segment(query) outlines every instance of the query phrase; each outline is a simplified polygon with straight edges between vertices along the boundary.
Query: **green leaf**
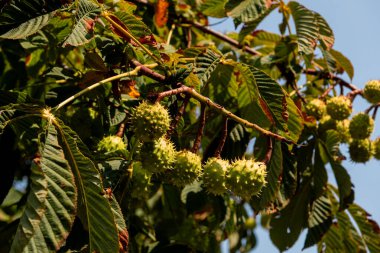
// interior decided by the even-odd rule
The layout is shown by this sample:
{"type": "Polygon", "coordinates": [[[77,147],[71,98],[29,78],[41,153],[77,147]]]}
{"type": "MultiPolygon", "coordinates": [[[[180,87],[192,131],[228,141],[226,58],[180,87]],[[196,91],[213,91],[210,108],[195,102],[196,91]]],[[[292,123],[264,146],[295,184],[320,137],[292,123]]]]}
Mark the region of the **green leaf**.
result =
{"type": "Polygon", "coordinates": [[[287,123],[288,117],[287,106],[287,102],[285,94],[283,90],[279,84],[264,72],[254,67],[249,67],[253,75],[259,91],[261,98],[259,101],[262,107],[265,111],[268,110],[273,118],[275,125],[278,129],[283,131],[287,131],[287,123]],[[264,103],[267,105],[265,107],[264,103]]]}
{"type": "Polygon", "coordinates": [[[322,237],[329,229],[332,224],[332,215],[331,204],[330,199],[325,195],[321,195],[317,200],[312,203],[310,214],[308,221],[308,233],[307,233],[303,249],[310,247],[314,245],[320,241],[322,237]]]}
{"type": "Polygon", "coordinates": [[[297,2],[292,1],[287,4],[290,9],[295,23],[298,39],[298,43],[299,53],[309,55],[313,53],[316,46],[318,39],[323,49],[329,50],[333,45],[335,40],[333,32],[324,18],[319,14],[315,12],[308,9],[302,5],[297,2]]]}
{"type": "Polygon", "coordinates": [[[324,162],[321,156],[321,150],[320,150],[317,145],[315,149],[314,162],[313,173],[312,177],[313,183],[313,191],[315,196],[318,197],[323,193],[328,181],[328,177],[324,162]]]}
{"type": "Polygon", "coordinates": [[[270,7],[263,12],[259,14],[256,18],[248,22],[244,23],[244,25],[240,31],[239,34],[239,42],[242,42],[245,37],[249,34],[253,32],[262,21],[265,18],[275,9],[280,5],[276,4],[272,4],[270,7]]]}
{"type": "Polygon", "coordinates": [[[235,65],[237,75],[238,89],[238,105],[240,110],[243,117],[248,120],[256,123],[262,127],[268,127],[273,124],[273,120],[270,114],[268,115],[262,108],[259,102],[259,96],[260,96],[256,81],[253,74],[251,70],[247,65],[239,63],[235,65]]]}
{"type": "Polygon", "coordinates": [[[228,1],[226,0],[204,0],[206,1],[202,1],[202,3],[200,6],[200,10],[204,15],[217,18],[221,18],[226,17],[226,14],[224,9],[225,3],[228,1]]]}
{"type": "Polygon", "coordinates": [[[299,236],[302,230],[306,225],[308,218],[308,204],[310,196],[310,182],[306,182],[306,183],[296,194],[290,201],[290,203],[282,210],[272,215],[272,219],[270,224],[271,228],[270,233],[270,237],[275,246],[281,251],[284,251],[290,248],[295,243],[299,236]]]}
{"type": "Polygon", "coordinates": [[[318,22],[314,13],[297,2],[292,1],[288,3],[288,6],[291,10],[292,15],[295,23],[298,40],[298,47],[300,53],[308,55],[313,53],[316,46],[316,42],[319,37],[319,31],[318,22]]]}
{"type": "Polygon", "coordinates": [[[337,65],[341,67],[348,75],[350,78],[351,80],[354,76],[354,68],[350,60],[340,52],[333,49],[330,49],[329,52],[333,57],[336,61],[337,65]]]}
{"type": "Polygon", "coordinates": [[[24,0],[10,1],[2,2],[2,7],[0,18],[0,33],[3,33],[12,29],[18,27],[24,23],[26,23],[35,18],[39,17],[57,10],[62,6],[62,2],[59,0],[50,0],[48,3],[44,0],[30,0],[28,1],[24,0]]]}
{"type": "Polygon", "coordinates": [[[103,195],[103,187],[101,178],[99,172],[92,161],[83,154],[89,152],[83,149],[84,145],[76,134],[69,128],[59,121],[57,128],[65,156],[75,177],[75,180],[78,191],[78,215],[87,230],[89,234],[89,251],[106,252],[117,252],[119,247],[118,244],[118,233],[109,201],[103,195]]]}
{"type": "Polygon", "coordinates": [[[115,15],[132,34],[135,38],[140,39],[140,43],[141,41],[144,45],[146,43],[154,45],[156,44],[156,42],[153,35],[151,31],[146,24],[137,18],[133,15],[126,12],[116,12],[115,15]]]}
{"type": "Polygon", "coordinates": [[[297,106],[293,100],[286,93],[285,98],[286,98],[287,112],[283,111],[281,114],[285,116],[285,120],[287,117],[287,130],[289,131],[279,131],[279,133],[281,133],[285,136],[286,136],[293,141],[296,142],[298,141],[301,134],[303,130],[304,126],[303,116],[301,111],[297,106]]]}
{"type": "Polygon", "coordinates": [[[49,23],[50,19],[53,17],[53,13],[49,13],[37,17],[27,21],[23,23],[17,27],[12,29],[1,35],[0,34],[0,38],[9,39],[20,39],[25,38],[37,32],[49,23]]]}
{"type": "Polygon", "coordinates": [[[380,230],[379,226],[374,220],[370,219],[370,215],[362,208],[356,204],[351,204],[348,209],[348,210],[352,217],[355,221],[365,243],[370,252],[380,252],[380,230]]]}
{"type": "Polygon", "coordinates": [[[70,34],[66,39],[63,44],[63,46],[69,45],[76,46],[82,45],[88,43],[92,39],[93,35],[93,30],[94,20],[98,15],[100,10],[98,6],[92,2],[88,0],[80,0],[77,7],[74,26],[70,34]]]}
{"type": "Polygon", "coordinates": [[[33,234],[23,252],[50,252],[57,251],[61,247],[68,235],[75,219],[76,209],[77,194],[73,175],[67,162],[64,157],[62,148],[58,142],[57,130],[51,124],[47,129],[46,140],[40,151],[41,155],[41,161],[39,165],[44,173],[47,180],[47,189],[48,193],[44,205],[44,213],[38,226],[34,229],[33,234]]]}
{"type": "Polygon", "coordinates": [[[48,194],[48,180],[42,170],[34,160],[31,167],[31,174],[30,179],[31,183],[30,190],[28,195],[25,209],[19,223],[11,248],[10,252],[13,253],[23,252],[24,249],[28,244],[30,240],[34,235],[36,230],[38,230],[46,209],[46,201],[48,194]]]}
{"type": "Polygon", "coordinates": [[[350,204],[353,202],[354,196],[353,184],[352,184],[350,176],[345,168],[339,163],[335,161],[334,160],[332,156],[323,143],[319,143],[319,147],[318,147],[321,153],[326,153],[327,156],[329,160],[338,186],[340,203],[340,208],[343,209],[347,208],[348,204],[350,204]]]}
{"type": "Polygon", "coordinates": [[[330,50],[333,46],[335,41],[334,35],[332,30],[324,18],[319,14],[314,12],[318,24],[319,30],[319,39],[320,43],[324,49],[330,50]]]}
{"type": "Polygon", "coordinates": [[[211,76],[211,75],[216,68],[220,62],[221,58],[221,56],[217,54],[213,51],[207,48],[206,52],[203,53],[197,56],[195,62],[195,71],[201,83],[202,88],[207,82],[211,76]]]}
{"type": "Polygon", "coordinates": [[[0,109],[0,135],[2,134],[5,128],[9,123],[14,116],[16,112],[16,110],[14,109],[0,109]]]}
{"type": "Polygon", "coordinates": [[[225,8],[228,16],[234,18],[235,25],[236,24],[237,24],[249,22],[256,20],[261,14],[265,13],[265,12],[267,8],[267,4],[265,0],[230,0],[226,3],[225,8]]]}
{"type": "Polygon", "coordinates": [[[120,244],[125,252],[128,252],[129,236],[127,228],[123,214],[117,201],[114,195],[111,192],[112,196],[110,198],[110,206],[111,206],[114,217],[118,231],[119,235],[119,246],[120,244]]]}
{"type": "Polygon", "coordinates": [[[258,202],[257,209],[261,210],[268,206],[272,202],[276,199],[278,192],[280,188],[281,181],[281,177],[283,170],[283,156],[281,146],[281,141],[274,141],[272,155],[271,159],[267,167],[268,173],[266,177],[267,184],[262,190],[260,196],[256,197],[252,202],[258,202]]]}

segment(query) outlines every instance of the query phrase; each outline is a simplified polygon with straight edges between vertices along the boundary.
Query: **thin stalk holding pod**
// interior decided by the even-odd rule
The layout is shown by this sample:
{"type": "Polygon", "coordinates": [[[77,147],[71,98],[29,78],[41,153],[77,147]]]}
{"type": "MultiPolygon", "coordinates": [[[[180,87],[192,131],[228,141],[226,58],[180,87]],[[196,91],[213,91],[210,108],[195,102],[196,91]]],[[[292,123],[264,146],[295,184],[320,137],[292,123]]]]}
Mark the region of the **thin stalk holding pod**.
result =
{"type": "MultiPolygon", "coordinates": [[[[140,73],[139,72],[142,67],[141,66],[137,66],[134,70],[124,73],[113,76],[102,80],[98,82],[93,84],[65,100],[56,106],[54,109],[56,111],[60,109],[77,98],[90,91],[100,86],[112,81],[120,79],[124,77],[136,76],[140,73]]],[[[145,67],[149,67],[152,68],[158,65],[156,64],[152,64],[148,65],[145,65],[145,67]]]]}

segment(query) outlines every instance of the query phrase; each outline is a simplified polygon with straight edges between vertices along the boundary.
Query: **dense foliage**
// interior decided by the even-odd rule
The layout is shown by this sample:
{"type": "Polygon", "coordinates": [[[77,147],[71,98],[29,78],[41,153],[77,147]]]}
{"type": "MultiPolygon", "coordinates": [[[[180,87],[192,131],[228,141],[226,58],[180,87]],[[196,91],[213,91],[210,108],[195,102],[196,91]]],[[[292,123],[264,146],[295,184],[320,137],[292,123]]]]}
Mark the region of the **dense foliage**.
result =
{"type": "Polygon", "coordinates": [[[256,218],[260,216],[261,226],[269,229],[271,240],[281,252],[291,248],[303,230],[307,230],[304,248],[317,245],[319,252],[380,252],[380,228],[367,212],[354,202],[354,187],[342,161],[346,159],[361,163],[380,158],[380,139],[370,140],[375,116],[380,105],[380,81],[370,80],[362,90],[339,76],[345,72],[351,80],[355,72],[351,62],[340,52],[333,49],[334,33],[321,15],[295,1],[247,0],[151,0],[147,1],[85,0],[10,0],[0,2],[0,149],[1,159],[0,196],[0,252],[196,252],[220,252],[220,242],[228,239],[231,252],[246,252],[255,247],[256,218]],[[210,18],[232,18],[239,32],[222,34],[208,28],[210,18]],[[283,18],[277,33],[256,29],[261,21],[276,10],[283,18]],[[353,99],[365,99],[373,105],[364,112],[351,116],[353,99]],[[343,157],[341,149],[348,150],[350,157],[343,157]]]}

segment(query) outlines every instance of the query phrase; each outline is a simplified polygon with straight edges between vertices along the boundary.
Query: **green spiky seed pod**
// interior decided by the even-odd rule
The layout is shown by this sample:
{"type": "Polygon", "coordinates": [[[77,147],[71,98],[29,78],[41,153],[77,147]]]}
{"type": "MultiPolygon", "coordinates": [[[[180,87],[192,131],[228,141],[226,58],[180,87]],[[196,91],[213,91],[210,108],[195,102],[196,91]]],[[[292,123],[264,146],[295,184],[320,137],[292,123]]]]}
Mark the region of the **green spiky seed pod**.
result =
{"type": "Polygon", "coordinates": [[[349,131],[353,139],[363,139],[368,138],[371,134],[373,130],[374,126],[374,122],[373,120],[368,114],[364,113],[360,113],[356,115],[355,115],[352,119],[349,126],[349,131]]]}
{"type": "Polygon", "coordinates": [[[182,187],[188,184],[192,183],[201,175],[202,169],[201,162],[201,158],[197,155],[189,151],[182,151],[177,153],[176,159],[174,163],[173,169],[170,173],[172,183],[178,187],[182,187]]]}
{"type": "Polygon", "coordinates": [[[266,178],[266,165],[261,162],[256,162],[252,159],[246,160],[244,159],[235,161],[231,166],[227,174],[226,181],[227,186],[233,193],[242,198],[248,200],[254,195],[258,195],[262,188],[266,183],[265,176],[266,178]]]}
{"type": "Polygon", "coordinates": [[[351,137],[349,130],[349,126],[350,122],[348,119],[346,119],[342,121],[337,121],[336,126],[336,130],[339,136],[341,142],[343,143],[347,143],[350,141],[351,137]]]}
{"type": "Polygon", "coordinates": [[[353,139],[349,144],[349,153],[352,161],[355,162],[360,163],[364,163],[370,160],[371,157],[373,152],[372,149],[371,141],[368,139],[353,139]]]}
{"type": "Polygon", "coordinates": [[[308,115],[315,117],[317,119],[321,119],[324,115],[326,112],[326,105],[323,100],[317,99],[313,99],[307,104],[305,108],[308,115]]]}
{"type": "Polygon", "coordinates": [[[226,191],[225,180],[226,173],[228,169],[229,165],[229,162],[221,159],[215,158],[210,158],[204,167],[203,172],[203,183],[208,192],[215,195],[223,195],[226,191]]]}
{"type": "Polygon", "coordinates": [[[169,139],[168,141],[165,137],[161,137],[161,138],[152,142],[148,142],[143,145],[140,151],[140,155],[142,162],[143,167],[152,173],[161,173],[167,170],[172,168],[172,165],[175,160],[176,152],[173,144],[169,139]]]}
{"type": "Polygon", "coordinates": [[[133,129],[137,137],[138,138],[143,141],[153,141],[161,137],[166,133],[170,126],[170,119],[168,111],[159,103],[151,104],[145,101],[135,108],[135,109],[131,119],[132,121],[133,129]]]}
{"type": "Polygon", "coordinates": [[[133,172],[132,171],[132,176],[131,195],[133,198],[144,199],[148,198],[150,193],[150,183],[151,175],[148,171],[143,168],[141,163],[139,162],[134,162],[132,166],[133,172]]]}
{"type": "Polygon", "coordinates": [[[348,98],[344,96],[339,96],[331,98],[327,102],[327,107],[326,105],[327,113],[335,120],[343,120],[349,117],[352,111],[351,100],[348,98]]]}
{"type": "Polygon", "coordinates": [[[363,90],[363,94],[367,101],[373,104],[376,104],[380,102],[380,80],[371,80],[366,83],[365,86],[363,90]]]}
{"type": "Polygon", "coordinates": [[[123,139],[117,136],[109,136],[105,137],[99,142],[97,146],[97,150],[101,153],[113,153],[119,151],[125,150],[126,146],[126,145],[123,140],[123,139]]]}
{"type": "Polygon", "coordinates": [[[337,127],[337,121],[331,118],[331,116],[327,115],[325,115],[319,122],[318,129],[320,133],[322,133],[326,131],[331,129],[335,130],[337,127]]]}
{"type": "Polygon", "coordinates": [[[380,160],[380,137],[376,138],[372,143],[372,144],[374,155],[374,157],[378,160],[380,160]]]}

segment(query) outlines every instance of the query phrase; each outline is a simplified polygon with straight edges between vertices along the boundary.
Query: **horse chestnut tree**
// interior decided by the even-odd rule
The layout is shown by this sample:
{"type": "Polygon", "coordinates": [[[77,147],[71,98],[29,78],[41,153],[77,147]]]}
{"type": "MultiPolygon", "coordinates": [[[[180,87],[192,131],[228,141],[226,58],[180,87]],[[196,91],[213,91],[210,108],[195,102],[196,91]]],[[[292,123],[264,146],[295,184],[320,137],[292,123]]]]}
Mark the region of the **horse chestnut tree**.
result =
{"type": "Polygon", "coordinates": [[[354,187],[342,161],[348,159],[355,163],[364,163],[373,158],[380,159],[380,140],[372,133],[376,124],[375,117],[380,105],[380,80],[371,80],[361,89],[342,77],[345,72],[352,79],[354,67],[344,55],[334,49],[334,33],[325,19],[319,14],[295,1],[271,0],[208,0],[200,1],[136,0],[121,1],[101,0],[60,0],[42,1],[11,0],[0,2],[0,145],[2,175],[0,179],[0,252],[221,252],[220,244],[228,239],[230,252],[249,252],[256,244],[255,230],[261,223],[269,232],[271,240],[281,252],[294,246],[302,231],[306,231],[305,248],[313,246],[322,252],[380,252],[380,228],[354,200],[354,187]],[[232,19],[239,31],[222,34],[209,27],[209,17],[232,19]],[[258,29],[259,24],[274,10],[284,17],[277,33],[258,29]],[[366,100],[371,104],[367,110],[352,115],[354,99],[366,100]],[[292,34],[291,21],[295,28],[292,34]]]}

